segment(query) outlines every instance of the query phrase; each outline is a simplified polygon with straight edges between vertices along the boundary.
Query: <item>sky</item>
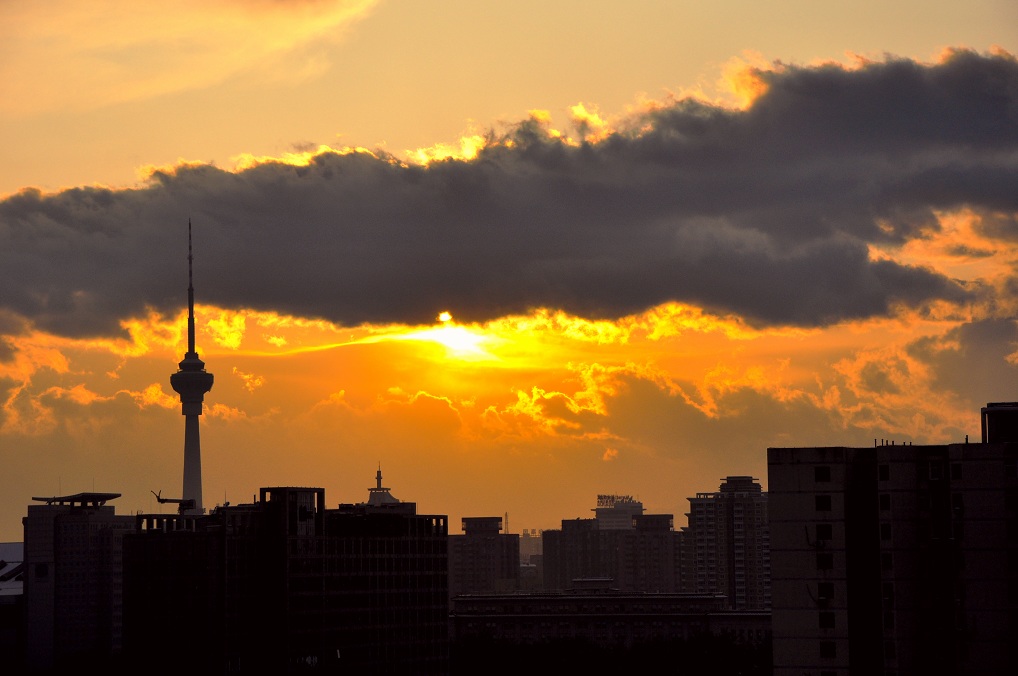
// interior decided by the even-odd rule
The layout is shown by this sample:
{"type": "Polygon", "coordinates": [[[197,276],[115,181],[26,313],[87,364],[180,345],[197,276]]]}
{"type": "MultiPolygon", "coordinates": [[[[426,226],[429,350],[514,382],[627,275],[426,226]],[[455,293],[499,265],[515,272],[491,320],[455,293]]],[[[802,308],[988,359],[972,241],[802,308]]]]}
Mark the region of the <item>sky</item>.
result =
{"type": "Polygon", "coordinates": [[[1018,5],[1008,0],[863,2],[631,1],[477,3],[454,0],[172,0],[162,3],[58,0],[0,6],[0,542],[22,540],[21,520],[34,498],[92,491],[119,493],[117,513],[170,511],[154,499],[181,492],[184,420],[168,379],[187,349],[188,223],[192,230],[197,350],[215,379],[200,420],[205,507],[248,501],[266,486],[323,486],[328,505],[364,501],[380,467],[386,488],[425,514],[448,514],[451,533],[469,516],[504,516],[508,532],[559,527],[563,519],[590,518],[599,494],[630,495],[684,527],[689,496],[716,490],[726,475],[751,475],[766,489],[767,447],[978,441],[980,406],[1018,398],[1018,5]]]}

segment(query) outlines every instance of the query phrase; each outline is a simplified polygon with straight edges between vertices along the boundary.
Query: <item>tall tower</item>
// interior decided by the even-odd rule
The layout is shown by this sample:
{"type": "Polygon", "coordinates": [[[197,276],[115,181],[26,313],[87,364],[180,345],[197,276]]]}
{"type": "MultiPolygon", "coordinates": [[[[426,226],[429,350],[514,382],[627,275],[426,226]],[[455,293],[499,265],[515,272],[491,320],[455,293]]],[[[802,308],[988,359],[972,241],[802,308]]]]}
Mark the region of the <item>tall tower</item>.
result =
{"type": "Polygon", "coordinates": [[[180,395],[185,424],[184,461],[182,499],[193,500],[193,508],[182,510],[182,513],[203,514],[201,464],[198,416],[202,414],[203,395],[211,390],[213,383],[213,374],[206,372],[204,362],[198,357],[195,347],[194,293],[192,275],[193,259],[191,241],[191,224],[189,219],[188,228],[188,273],[189,277],[188,296],[188,351],[180,362],[178,371],[170,376],[171,387],[180,395]]]}

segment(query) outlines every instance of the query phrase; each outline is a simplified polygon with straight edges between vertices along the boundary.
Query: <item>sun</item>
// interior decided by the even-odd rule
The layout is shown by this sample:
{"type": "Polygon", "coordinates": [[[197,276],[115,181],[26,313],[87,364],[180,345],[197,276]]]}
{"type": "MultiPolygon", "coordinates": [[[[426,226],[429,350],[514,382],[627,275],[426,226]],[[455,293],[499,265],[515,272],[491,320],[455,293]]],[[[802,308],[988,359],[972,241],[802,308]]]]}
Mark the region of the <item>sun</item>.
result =
{"type": "Polygon", "coordinates": [[[448,311],[442,311],[436,318],[440,325],[409,332],[391,337],[395,339],[437,343],[445,348],[446,356],[465,361],[490,361],[499,359],[485,348],[494,344],[498,339],[477,327],[471,327],[454,324],[452,314],[448,311]]]}

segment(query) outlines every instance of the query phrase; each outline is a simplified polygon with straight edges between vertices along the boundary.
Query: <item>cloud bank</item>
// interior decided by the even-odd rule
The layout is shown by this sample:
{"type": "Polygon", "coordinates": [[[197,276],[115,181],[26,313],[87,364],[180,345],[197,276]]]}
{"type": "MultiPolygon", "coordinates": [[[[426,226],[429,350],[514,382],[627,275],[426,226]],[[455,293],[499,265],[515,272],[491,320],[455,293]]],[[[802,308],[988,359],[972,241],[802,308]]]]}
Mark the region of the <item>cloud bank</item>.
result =
{"type": "Polygon", "coordinates": [[[40,329],[66,336],[114,335],[123,320],[151,309],[174,312],[186,301],[186,224],[194,224],[196,285],[200,301],[326,319],[341,324],[431,321],[445,309],[461,320],[484,320],[547,306],[590,318],[618,318],[669,301],[691,303],[759,325],[819,326],[983,299],[992,290],[886,254],[937,234],[943,213],[965,209],[986,225],[980,233],[991,241],[1011,242],[1018,232],[1018,61],[1010,54],[955,50],[933,65],[897,58],[857,65],[789,66],[750,71],[760,94],[743,110],[686,98],[637,113],[594,141],[570,141],[537,116],[490,135],[475,156],[416,165],[380,152],[319,152],[304,164],[264,161],[234,172],[206,164],[155,172],[146,187],[130,190],[79,188],[48,195],[30,189],[0,201],[0,310],[40,329]]]}

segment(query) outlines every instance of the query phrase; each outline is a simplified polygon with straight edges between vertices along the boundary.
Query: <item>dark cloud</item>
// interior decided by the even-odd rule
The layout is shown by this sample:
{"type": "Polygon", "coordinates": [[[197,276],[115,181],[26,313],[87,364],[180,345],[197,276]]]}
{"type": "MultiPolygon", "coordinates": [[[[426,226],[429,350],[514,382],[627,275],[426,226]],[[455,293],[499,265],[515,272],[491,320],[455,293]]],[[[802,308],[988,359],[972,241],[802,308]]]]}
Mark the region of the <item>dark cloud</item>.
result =
{"type": "Polygon", "coordinates": [[[965,324],[949,332],[945,336],[918,339],[910,348],[912,354],[931,366],[930,371],[936,378],[933,386],[936,390],[954,392],[976,407],[991,401],[1015,401],[1015,382],[1018,377],[1018,366],[1008,360],[1008,356],[1018,351],[1018,324],[1012,319],[989,319],[965,324]]]}
{"type": "Polygon", "coordinates": [[[27,191],[0,202],[0,308],[24,316],[43,328],[72,336],[116,332],[119,320],[149,308],[178,310],[186,297],[186,222],[193,220],[195,237],[195,283],[200,301],[321,317],[344,323],[430,320],[447,308],[459,319],[483,319],[548,305],[590,317],[618,317],[670,300],[693,302],[715,311],[739,313],[752,322],[810,326],[889,313],[898,303],[916,307],[941,298],[963,303],[970,291],[931,270],[869,259],[867,245],[901,243],[936,225],[934,209],[962,207],[1001,215],[989,231],[1013,238],[1013,213],[1018,210],[1018,64],[1013,58],[960,51],[935,66],[894,58],[850,71],[837,66],[787,67],[759,74],[769,89],[746,111],[727,110],[688,99],[646,115],[601,143],[569,146],[529,119],[493,141],[475,159],[409,167],[385,155],[323,153],[305,168],[269,163],[236,174],[204,165],[158,175],[146,188],[127,191],[82,188],[49,195],[27,191]]]}

